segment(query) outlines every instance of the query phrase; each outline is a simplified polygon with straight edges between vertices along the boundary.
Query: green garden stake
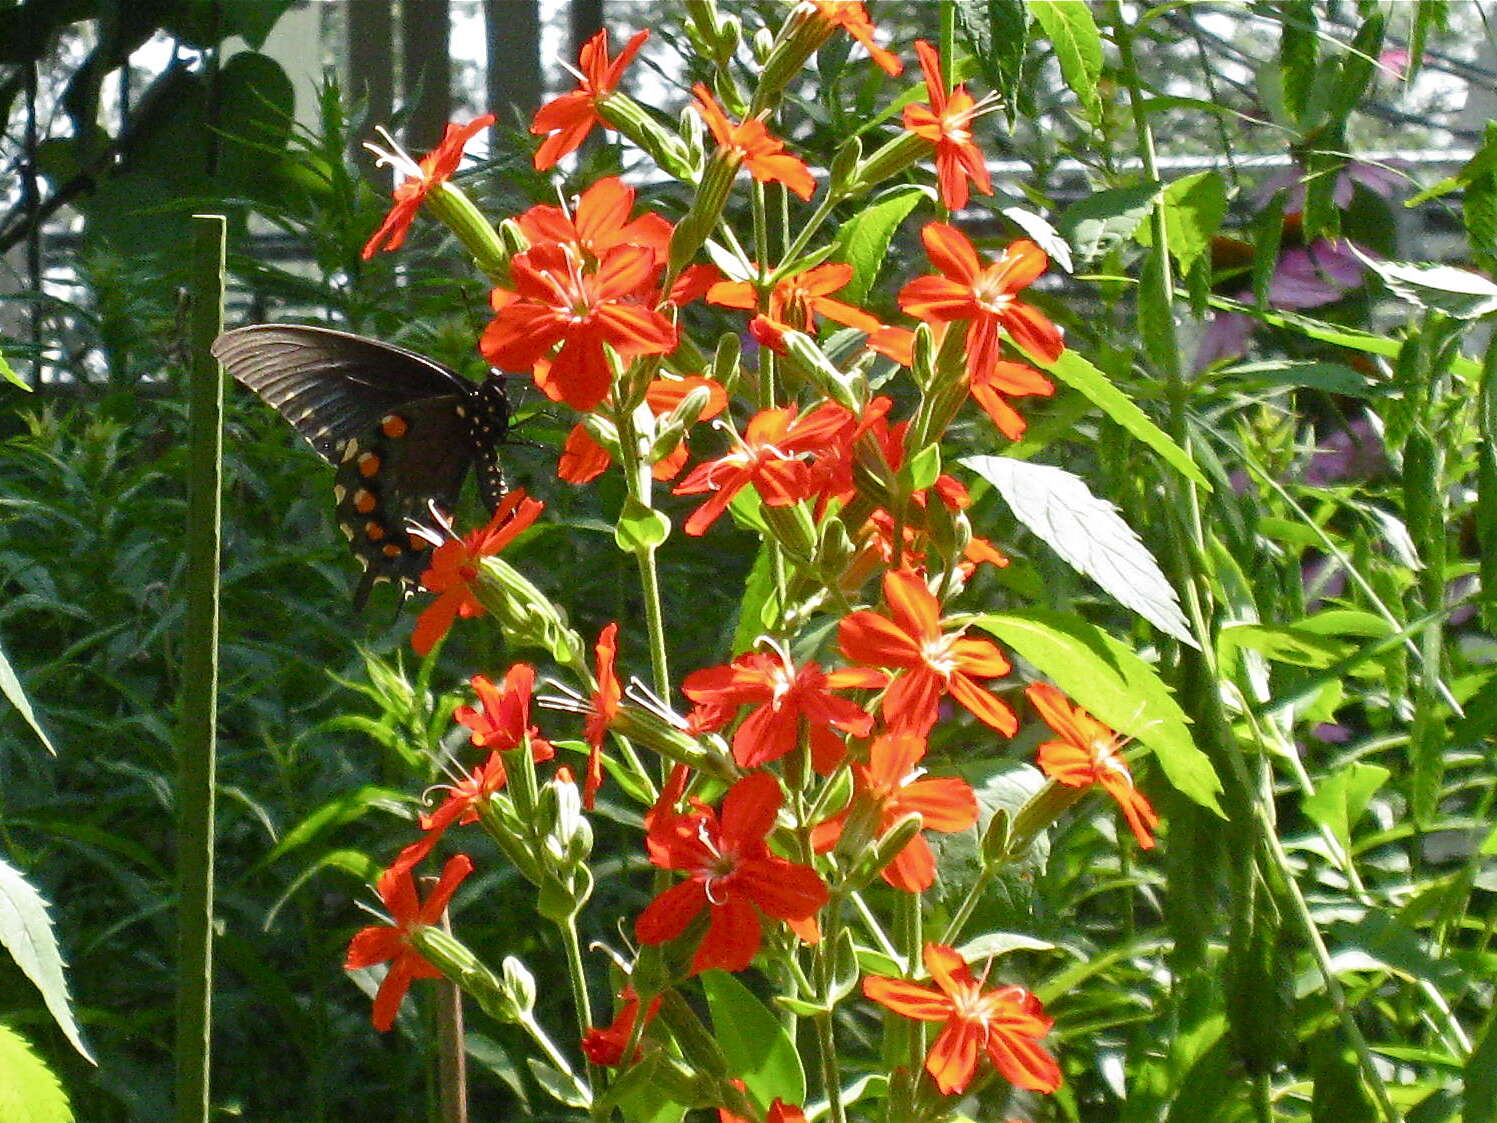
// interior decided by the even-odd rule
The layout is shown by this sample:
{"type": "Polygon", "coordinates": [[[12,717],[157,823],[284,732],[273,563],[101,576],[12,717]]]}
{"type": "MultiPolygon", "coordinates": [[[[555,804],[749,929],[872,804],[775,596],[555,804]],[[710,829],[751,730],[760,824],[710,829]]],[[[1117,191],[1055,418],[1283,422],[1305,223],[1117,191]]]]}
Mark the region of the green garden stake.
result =
{"type": "Polygon", "coordinates": [[[189,403],[189,462],[185,589],[186,605],[177,747],[178,769],[176,796],[178,918],[175,1099],[177,1123],[207,1123],[210,1094],[211,929],[213,905],[214,800],[218,662],[218,609],[222,470],[223,376],[209,348],[222,329],[226,222],[222,215],[192,216],[189,403]]]}

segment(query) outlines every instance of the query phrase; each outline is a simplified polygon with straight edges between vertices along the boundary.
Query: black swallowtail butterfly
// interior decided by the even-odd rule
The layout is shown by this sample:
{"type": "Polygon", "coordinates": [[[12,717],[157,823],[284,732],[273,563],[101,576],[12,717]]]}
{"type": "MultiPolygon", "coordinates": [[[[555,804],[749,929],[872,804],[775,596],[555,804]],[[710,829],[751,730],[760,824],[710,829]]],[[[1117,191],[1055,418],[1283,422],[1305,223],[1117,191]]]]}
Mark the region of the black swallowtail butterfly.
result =
{"type": "Polygon", "coordinates": [[[429,503],[451,512],[470,464],[476,463],[480,498],[493,511],[506,489],[497,451],[507,434],[511,413],[502,375],[493,374],[475,384],[444,366],[409,350],[342,332],[312,326],[268,324],[235,329],[218,336],[211,349],[232,376],[277,410],[336,470],[334,489],[338,522],[364,572],[353,601],[361,610],[374,583],[388,578],[409,589],[426,567],[430,542],[408,530],[408,522],[430,523],[429,503]]]}

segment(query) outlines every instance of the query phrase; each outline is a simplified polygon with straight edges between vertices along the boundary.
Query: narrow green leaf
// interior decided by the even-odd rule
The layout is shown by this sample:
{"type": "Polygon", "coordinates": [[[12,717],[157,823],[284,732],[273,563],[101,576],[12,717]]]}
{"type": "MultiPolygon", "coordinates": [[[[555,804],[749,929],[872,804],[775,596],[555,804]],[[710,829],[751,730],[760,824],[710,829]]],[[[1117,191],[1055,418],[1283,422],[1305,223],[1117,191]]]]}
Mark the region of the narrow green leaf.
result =
{"type": "Polygon", "coordinates": [[[1279,58],[1283,103],[1292,121],[1299,126],[1305,126],[1304,117],[1311,93],[1316,86],[1318,59],[1317,24],[1314,4],[1309,0],[1282,0],[1277,6],[1281,14],[1279,58]]]}
{"type": "Polygon", "coordinates": [[[3,352],[0,352],[0,377],[21,389],[30,392],[32,387],[20,376],[16,373],[4,356],[3,352]]]}
{"type": "Polygon", "coordinates": [[[767,1107],[777,1096],[789,1103],[800,1104],[804,1102],[806,1087],[805,1075],[795,1045],[776,1016],[732,974],[718,969],[702,973],[701,981],[711,1014],[716,1039],[727,1061],[731,1075],[742,1080],[761,1107],[767,1107]]]}
{"type": "Polygon", "coordinates": [[[1302,803],[1305,814],[1315,822],[1330,830],[1346,853],[1351,853],[1351,829],[1366,809],[1371,798],[1391,774],[1389,770],[1380,766],[1354,762],[1348,766],[1334,770],[1320,780],[1318,789],[1302,803]]]}
{"type": "Polygon", "coordinates": [[[981,614],[971,621],[996,637],[1053,680],[1057,687],[1111,728],[1133,738],[1151,751],[1174,788],[1200,805],[1221,814],[1217,793],[1223,789],[1207,757],[1195,745],[1188,730],[1188,720],[1155,670],[1121,642],[1080,618],[1051,612],[1033,611],[1023,614],[981,614]]]}
{"type": "Polygon", "coordinates": [[[412,796],[400,790],[371,785],[364,786],[338,795],[322,804],[282,837],[278,844],[251,868],[251,872],[258,871],[331,830],[360,818],[373,808],[404,809],[412,803],[412,796]]]}
{"type": "Polygon", "coordinates": [[[0,1023],[0,1123],[73,1123],[74,1116],[65,1092],[57,1076],[26,1040],[12,1027],[0,1023]]]}
{"type": "Polygon", "coordinates": [[[769,603],[774,590],[773,554],[768,542],[762,542],[750,570],[738,608],[738,615],[732,642],[732,651],[734,655],[748,651],[753,645],[757,637],[764,632],[763,607],[769,603]]]}
{"type": "Polygon", "coordinates": [[[1256,216],[1251,227],[1252,271],[1252,290],[1254,303],[1261,307],[1268,304],[1270,290],[1283,236],[1283,223],[1286,192],[1282,190],[1275,193],[1269,204],[1256,216]]]}
{"type": "Polygon", "coordinates": [[[1386,16],[1380,9],[1364,10],[1367,14],[1347,50],[1343,53],[1329,97],[1328,111],[1332,122],[1342,123],[1361,101],[1376,69],[1378,57],[1381,52],[1386,25],[1386,16]]]}
{"type": "Polygon", "coordinates": [[[1393,916],[1381,911],[1370,910],[1357,922],[1339,921],[1331,925],[1326,940],[1331,949],[1333,964],[1340,970],[1386,969],[1406,978],[1430,983],[1453,992],[1468,984],[1465,972],[1449,957],[1436,958],[1428,951],[1420,934],[1393,916]]]}
{"type": "Polygon", "coordinates": [[[0,648],[0,690],[21,715],[47,750],[55,756],[56,750],[47,735],[35,713],[20,681],[2,648],[0,648]]]}
{"type": "Polygon", "coordinates": [[[1467,1060],[1464,1072],[1464,1106],[1461,1123],[1497,1123],[1497,1017],[1489,1016],[1485,1028],[1467,1060]]]}
{"type": "Polygon", "coordinates": [[[1210,483],[1191,457],[1128,398],[1119,391],[1098,368],[1074,350],[1067,349],[1054,363],[1039,363],[1046,371],[1085,396],[1115,422],[1156,453],[1179,473],[1206,491],[1212,491],[1210,483]]]}
{"type": "Polygon", "coordinates": [[[1101,35],[1088,5],[1081,0],[1027,0],[1028,10],[1053,44],[1062,73],[1068,86],[1076,95],[1087,117],[1094,122],[1101,118],[1101,105],[1098,95],[1098,85],[1102,68],[1102,52],[1101,35]]]}
{"type": "Polygon", "coordinates": [[[1119,602],[1183,643],[1196,646],[1175,592],[1155,560],[1113,504],[1093,496],[1083,479],[1056,467],[993,456],[972,456],[960,462],[994,485],[1019,520],[1077,571],[1090,578],[1119,602]]]}
{"type": "MultiPolygon", "coordinates": [[[[45,901],[21,874],[4,860],[0,860],[0,947],[5,948],[21,971],[38,989],[48,1010],[73,1047],[92,1063],[94,1059],[84,1044],[73,1016],[61,957],[45,901]]],[[[0,1080],[1,1089],[7,1081],[0,1080]]]]}
{"type": "Polygon", "coordinates": [[[585,1109],[590,1105],[583,1089],[575,1077],[564,1073],[534,1056],[525,1058],[532,1074],[541,1086],[552,1098],[569,1107],[580,1109],[585,1109]]]}
{"type": "Polygon", "coordinates": [[[1218,370],[1218,376],[1223,379],[1241,380],[1251,385],[1270,387],[1305,387],[1350,397],[1367,398],[1377,396],[1382,388],[1370,382],[1367,375],[1343,364],[1313,360],[1290,360],[1286,359],[1239,364],[1218,370]]]}
{"type": "Polygon", "coordinates": [[[854,278],[838,294],[838,298],[856,304],[864,301],[888,258],[889,247],[894,233],[898,226],[927,195],[923,188],[902,186],[889,190],[841,226],[836,238],[834,259],[852,266],[854,278]]]}
{"type": "Polygon", "coordinates": [[[1437,310],[1457,319],[1465,320],[1482,318],[1497,311],[1497,284],[1479,274],[1454,266],[1386,261],[1358,254],[1362,261],[1380,277],[1390,290],[1406,301],[1420,308],[1437,310]]]}

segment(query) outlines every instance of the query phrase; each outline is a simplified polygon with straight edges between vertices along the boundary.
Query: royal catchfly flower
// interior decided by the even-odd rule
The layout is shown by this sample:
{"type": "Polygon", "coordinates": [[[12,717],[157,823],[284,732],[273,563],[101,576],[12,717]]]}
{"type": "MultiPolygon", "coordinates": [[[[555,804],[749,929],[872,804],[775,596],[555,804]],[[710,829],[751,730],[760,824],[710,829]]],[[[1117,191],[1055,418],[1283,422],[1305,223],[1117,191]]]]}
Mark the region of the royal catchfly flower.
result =
{"type": "Polygon", "coordinates": [[[1000,358],[1000,328],[1020,346],[1044,362],[1054,362],[1065,348],[1059,330],[1047,318],[1015,296],[1044,272],[1049,259],[1031,240],[1014,241],[994,262],[984,265],[967,237],[949,224],[935,222],[925,225],[921,235],[930,259],[941,275],[925,275],[909,281],[897,296],[900,306],[907,314],[933,323],[970,322],[966,344],[967,368],[974,380],[989,370],[1000,358]]]}
{"type": "Polygon", "coordinates": [[[806,497],[812,475],[809,457],[832,447],[843,430],[851,428],[855,420],[850,411],[829,401],[802,415],[795,405],[762,411],[749,420],[742,437],[730,432],[735,448],[718,459],[697,465],[672,492],[679,495],[713,492],[712,496],[687,519],[684,529],[688,535],[703,535],[741,489],[753,483],[765,505],[786,507],[806,497]]]}
{"type": "Polygon", "coordinates": [[[782,920],[806,943],[820,939],[815,915],[828,901],[828,888],[814,870],[771,853],[766,840],[783,801],[778,779],[766,772],[754,773],[735,782],[722,801],[721,814],[695,799],[692,811],[682,816],[675,808],[686,783],[684,770],[676,770],[647,820],[647,847],[654,866],[686,872],[688,877],[657,896],[637,919],[635,930],[640,943],[657,946],[680,936],[705,907],[709,912],[709,924],[692,960],[692,974],[713,968],[737,971],[749,966],[761,943],[761,913],[782,920]]]}
{"type": "Polygon", "coordinates": [[[616,674],[616,660],[618,623],[612,622],[603,628],[595,648],[595,676],[597,685],[590,701],[585,723],[585,735],[590,747],[582,799],[584,810],[593,811],[597,791],[602,783],[602,747],[609,726],[617,715],[622,695],[622,689],[616,674]]]}
{"type": "Polygon", "coordinates": [[[655,250],[657,262],[664,262],[673,227],[667,219],[652,211],[631,219],[636,191],[617,177],[606,177],[589,186],[576,200],[570,212],[559,205],[537,204],[516,217],[516,223],[531,245],[558,243],[574,246],[585,259],[596,261],[607,251],[619,245],[643,246],[655,250]]]}
{"type": "Polygon", "coordinates": [[[874,38],[875,29],[862,0],[810,0],[818,18],[844,30],[867,49],[872,60],[890,76],[897,76],[903,72],[903,63],[891,52],[878,46],[874,38]]]}
{"type": "MultiPolygon", "coordinates": [[[[780,1098],[776,1096],[765,1116],[764,1123],[806,1123],[806,1116],[800,1107],[786,1103],[780,1098]]],[[[719,1123],[752,1123],[743,1117],[735,1114],[724,1108],[718,1108],[719,1123]]]]}
{"type": "Polygon", "coordinates": [[[450,539],[437,546],[433,553],[430,567],[421,575],[422,587],[439,595],[419,616],[412,637],[412,645],[417,654],[425,656],[439,638],[444,636],[458,617],[469,619],[482,614],[483,610],[472,587],[482,559],[499,553],[534,522],[544,505],[527,497],[523,489],[517,489],[506,494],[488,524],[460,539],[450,539]]]}
{"type": "MultiPolygon", "coordinates": [[[[820,853],[832,848],[839,840],[851,812],[860,805],[872,804],[876,810],[878,832],[882,834],[911,812],[920,813],[923,829],[946,833],[962,832],[977,823],[979,810],[975,794],[967,782],[955,777],[926,777],[918,766],[927,749],[924,737],[908,733],[890,733],[873,739],[867,764],[853,762],[854,796],[849,807],[816,827],[811,834],[814,848],[820,853]]],[[[881,872],[884,879],[894,887],[914,894],[929,889],[934,882],[936,869],[935,856],[923,835],[917,832],[881,872]]]]}
{"type": "Polygon", "coordinates": [[[643,355],[668,353],[676,346],[676,329],[671,322],[639,300],[640,293],[657,269],[655,252],[646,246],[614,245],[599,256],[595,268],[588,268],[575,251],[562,243],[544,243],[514,257],[511,262],[512,289],[494,288],[490,303],[496,315],[483,333],[479,348],[491,364],[503,369],[531,371],[540,389],[554,401],[561,401],[582,412],[595,408],[608,395],[612,380],[609,347],[625,362],[643,355]],[[549,352],[559,343],[561,349],[552,357],[549,352]]]}
{"type": "Polygon", "coordinates": [[[949,93],[945,91],[938,52],[925,40],[917,40],[915,46],[927,88],[929,107],[914,102],[904,108],[904,125],[908,131],[931,142],[935,148],[935,161],[942,202],[951,210],[961,210],[968,202],[968,179],[981,194],[992,195],[992,187],[983,154],[973,141],[971,124],[990,104],[975,102],[962,84],[949,93]]]}
{"type": "Polygon", "coordinates": [[[770,135],[763,121],[755,118],[733,125],[706,86],[698,82],[693,88],[695,104],[721,150],[737,158],[756,180],[763,182],[779,182],[802,199],[809,199],[815,190],[815,182],[805,163],[798,158],[784,151],[784,142],[770,135]]]}
{"type": "Polygon", "coordinates": [[[396,144],[387,133],[382,133],[389,146],[389,150],[369,145],[381,164],[388,165],[404,173],[405,177],[393,190],[394,205],[380,226],[363,248],[361,256],[366,260],[382,249],[394,251],[402,245],[409,227],[429,192],[452,175],[460,164],[465,146],[475,135],[495,122],[494,114],[485,114],[461,126],[449,123],[440,144],[417,163],[396,144]]]}
{"type": "Polygon", "coordinates": [[[393,923],[365,927],[355,934],[350,944],[345,962],[345,969],[359,969],[390,961],[390,966],[377,991],[373,1007],[373,1025],[382,1032],[391,1029],[403,998],[414,979],[441,977],[441,972],[427,961],[410,943],[410,937],[416,930],[438,924],[454,892],[474,866],[466,855],[456,855],[448,861],[437,884],[424,903],[419,902],[414,878],[409,867],[391,867],[377,881],[377,891],[393,923]]]}
{"type": "Polygon", "coordinates": [[[862,981],[865,996],[900,1015],[921,1021],[946,1022],[927,1055],[926,1068],[942,1093],[948,1095],[964,1091],[975,1072],[980,1052],[986,1052],[999,1074],[1018,1088],[1050,1093],[1061,1085],[1060,1067],[1038,1041],[1048,1033],[1053,1023],[1034,994],[1016,985],[983,992],[981,980],[975,979],[963,958],[951,948],[931,942],[924,946],[924,962],[939,990],[902,979],[869,976],[862,981]]]}
{"type": "Polygon", "coordinates": [[[1042,718],[1061,739],[1043,742],[1038,748],[1038,763],[1045,775],[1062,784],[1077,788],[1098,784],[1118,802],[1140,847],[1149,849],[1156,845],[1151,832],[1159,823],[1158,817],[1148,800],[1134,785],[1131,773],[1119,750],[1123,739],[1080,707],[1071,704],[1059,690],[1046,683],[1032,683],[1026,689],[1026,694],[1042,718]]]}
{"type": "Polygon", "coordinates": [[[437,787],[449,794],[434,813],[421,815],[419,822],[424,837],[403,849],[394,866],[410,868],[425,858],[450,825],[476,822],[480,805],[507,784],[508,777],[501,754],[519,747],[528,740],[535,762],[553,759],[555,750],[530,723],[530,708],[535,678],[534,668],[527,664],[514,664],[499,686],[480,674],[470,680],[481,705],[479,711],[465,705],[455,708],[454,718],[470,730],[470,742],[477,747],[490,749],[489,758],[455,783],[437,787]]]}
{"type": "Polygon", "coordinates": [[[579,54],[579,88],[555,98],[537,111],[530,127],[531,133],[545,137],[534,156],[534,166],[537,171],[546,171],[555,165],[561,157],[577,149],[595,125],[607,125],[599,109],[616,89],[626,68],[648,37],[648,30],[642,30],[633,36],[616,58],[609,60],[606,31],[600,31],[584,44],[579,54]]]}
{"type": "Polygon", "coordinates": [[[787,755],[799,744],[802,726],[808,727],[813,767],[822,775],[830,774],[846,753],[840,732],[858,737],[868,736],[874,721],[858,704],[831,693],[836,689],[881,688],[889,680],[883,672],[862,666],[825,672],[816,662],[805,662],[797,668],[783,649],[770,644],[770,650],[745,652],[727,665],[702,669],[686,676],[681,691],[700,707],[698,728],[715,729],[727,723],[742,704],[754,707],[734,733],[732,744],[734,759],[742,769],[756,768],[787,755]]]}
{"type": "Polygon", "coordinates": [[[870,610],[857,610],[843,619],[839,627],[839,645],[850,662],[905,671],[888,688],[882,702],[882,715],[890,730],[927,734],[937,719],[939,697],[948,693],[987,725],[1010,737],[1017,729],[1016,717],[1004,703],[980,687],[975,679],[1001,677],[1011,670],[1010,664],[992,641],[965,637],[961,632],[944,633],[940,619],[940,604],[919,576],[903,568],[885,573],[883,589],[889,617],[870,610]]]}
{"type": "MultiPolygon", "coordinates": [[[[639,1015],[640,1000],[632,986],[625,986],[619,997],[620,1003],[613,1020],[607,1027],[591,1027],[582,1038],[581,1048],[590,1063],[606,1067],[616,1067],[623,1063],[625,1051],[634,1032],[635,1023],[639,1015]]],[[[645,1010],[644,1021],[646,1026],[657,1012],[660,1005],[660,998],[656,996],[645,1010]]],[[[637,1060],[637,1055],[629,1061],[637,1060]]]]}
{"type": "Polygon", "coordinates": [[[816,333],[816,314],[871,334],[883,326],[877,318],[845,302],[831,299],[830,294],[844,288],[853,278],[852,266],[841,263],[825,263],[779,280],[770,291],[767,308],[763,308],[760,294],[755,285],[747,281],[721,281],[708,288],[705,299],[711,304],[748,310],[762,310],[772,321],[809,334],[816,333]]]}

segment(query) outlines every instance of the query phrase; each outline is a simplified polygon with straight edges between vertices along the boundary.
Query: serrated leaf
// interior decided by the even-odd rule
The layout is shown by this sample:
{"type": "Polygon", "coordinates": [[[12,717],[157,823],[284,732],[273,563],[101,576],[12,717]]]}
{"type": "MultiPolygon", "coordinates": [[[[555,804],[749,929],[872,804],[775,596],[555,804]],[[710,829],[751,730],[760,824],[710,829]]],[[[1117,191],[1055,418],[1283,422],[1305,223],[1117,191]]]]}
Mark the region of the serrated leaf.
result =
{"type": "Polygon", "coordinates": [[[1303,801],[1303,810],[1308,817],[1331,832],[1337,839],[1345,853],[1351,853],[1351,829],[1366,809],[1371,798],[1391,774],[1387,768],[1354,761],[1348,766],[1334,770],[1321,780],[1314,794],[1303,801]]]}
{"type": "Polygon", "coordinates": [[[1074,272],[1070,245],[1050,223],[1038,214],[1015,205],[1003,209],[1002,214],[1021,228],[1064,272],[1074,272]]]}
{"type": "Polygon", "coordinates": [[[1420,308],[1436,310],[1457,319],[1477,319],[1497,312],[1497,284],[1479,274],[1453,266],[1407,263],[1379,260],[1361,253],[1353,246],[1353,252],[1382,279],[1389,289],[1406,301],[1420,308]]]}
{"type": "Polygon", "coordinates": [[[701,981],[712,1017],[715,1038],[721,1048],[732,1075],[742,1080],[760,1105],[766,1107],[778,1096],[788,1103],[803,1104],[806,1090],[805,1076],[795,1045],[776,1016],[733,975],[720,969],[702,973],[701,981]]]}
{"type": "Polygon", "coordinates": [[[1085,396],[1115,422],[1155,452],[1182,475],[1206,491],[1212,491],[1210,483],[1191,457],[1162,430],[1136,405],[1116,388],[1098,368],[1074,350],[1066,349],[1054,363],[1038,363],[1046,371],[1085,396]]]}
{"type": "Polygon", "coordinates": [[[956,9],[958,21],[988,84],[1000,95],[1011,128],[1016,119],[1028,39],[1028,20],[1022,0],[957,0],[956,9]]]}
{"type": "Polygon", "coordinates": [[[0,1024],[0,1123],[73,1123],[74,1117],[67,1097],[57,1076],[33,1049],[29,1042],[10,1026],[0,1024]]]}
{"type": "Polygon", "coordinates": [[[56,751],[34,712],[22,685],[2,647],[0,650],[0,689],[30,727],[47,750],[55,756],[56,751]]]}
{"type": "Polygon", "coordinates": [[[838,294],[837,298],[857,305],[865,300],[887,259],[890,242],[897,227],[928,194],[923,188],[905,186],[886,193],[841,226],[835,242],[835,259],[853,267],[853,279],[838,294]]]}
{"type": "Polygon", "coordinates": [[[997,488],[1019,521],[1054,550],[1064,561],[1092,580],[1119,602],[1183,643],[1196,647],[1176,594],[1152,556],[1112,503],[1094,496],[1081,478],[1060,468],[996,456],[972,456],[960,461],[997,488]]]}
{"type": "Polygon", "coordinates": [[[1371,383],[1365,374],[1343,364],[1313,360],[1269,360],[1260,362],[1244,363],[1222,369],[1216,373],[1222,379],[1243,378],[1255,384],[1273,387],[1307,387],[1330,393],[1361,398],[1373,397],[1382,389],[1371,383]]]}
{"type": "Polygon", "coordinates": [[[1098,121],[1102,112],[1097,90],[1102,68],[1102,52],[1101,35],[1089,7],[1081,0],[1026,0],[1029,11],[1051,41],[1063,76],[1068,86],[1076,95],[1087,117],[1093,121],[1098,121]]]}
{"type": "Polygon", "coordinates": [[[1180,793],[1221,815],[1217,794],[1223,789],[1208,759],[1193,743],[1185,715],[1153,668],[1118,640],[1080,618],[1051,612],[1031,611],[1021,615],[992,613],[975,616],[972,622],[992,634],[1051,679],[1058,688],[1108,726],[1136,740],[1152,752],[1169,781],[1180,793]]]}
{"type": "Polygon", "coordinates": [[[72,1013],[62,961],[45,901],[15,868],[0,858],[0,944],[10,955],[23,974],[37,987],[48,1010],[68,1040],[80,1055],[93,1063],[94,1059],[84,1044],[72,1013]]]}
{"type": "Polygon", "coordinates": [[[970,964],[1004,955],[1017,950],[1049,951],[1057,946],[1052,942],[1016,933],[1004,932],[989,932],[963,943],[956,951],[970,964]]]}
{"type": "MultiPolygon", "coordinates": [[[[1226,182],[1219,173],[1209,170],[1185,176],[1170,183],[1165,187],[1160,202],[1165,214],[1167,244],[1182,273],[1187,272],[1198,258],[1208,249],[1226,213],[1227,203],[1226,182]]],[[[1142,245],[1152,245],[1152,227],[1140,224],[1135,236],[1142,245]]]]}
{"type": "Polygon", "coordinates": [[[1157,185],[1145,184],[1095,192],[1066,208],[1057,218],[1057,228],[1069,241],[1080,259],[1089,261],[1106,254],[1133,236],[1147,217],[1158,190],[1157,185]]]}

